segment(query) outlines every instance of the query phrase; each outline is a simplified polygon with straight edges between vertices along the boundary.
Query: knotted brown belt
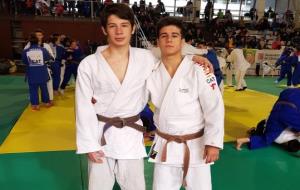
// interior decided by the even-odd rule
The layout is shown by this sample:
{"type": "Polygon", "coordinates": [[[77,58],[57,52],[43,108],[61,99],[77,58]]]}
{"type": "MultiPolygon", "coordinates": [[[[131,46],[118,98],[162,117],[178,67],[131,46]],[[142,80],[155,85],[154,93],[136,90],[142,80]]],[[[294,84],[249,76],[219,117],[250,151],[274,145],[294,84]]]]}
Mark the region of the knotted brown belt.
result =
{"type": "Polygon", "coordinates": [[[146,132],[146,128],[140,125],[135,123],[136,122],[140,119],[140,116],[138,115],[130,117],[124,118],[117,117],[113,117],[111,118],[100,115],[97,114],[97,116],[98,120],[104,122],[105,124],[103,128],[103,131],[101,139],[101,144],[102,146],[106,144],[106,141],[104,135],[107,130],[111,127],[113,126],[118,128],[122,128],[126,126],[137,130],[138,131],[142,132],[146,132]]]}
{"type": "Polygon", "coordinates": [[[166,162],[167,154],[167,147],[168,143],[173,141],[179,143],[184,143],[185,149],[184,155],[183,170],[183,186],[186,186],[186,179],[185,179],[187,174],[190,160],[190,151],[188,146],[187,143],[188,140],[191,140],[202,137],[204,133],[204,129],[203,129],[200,131],[195,133],[184,135],[172,135],[164,133],[158,130],[156,130],[156,134],[166,140],[168,141],[164,144],[164,146],[162,152],[161,160],[162,162],[166,162]]]}

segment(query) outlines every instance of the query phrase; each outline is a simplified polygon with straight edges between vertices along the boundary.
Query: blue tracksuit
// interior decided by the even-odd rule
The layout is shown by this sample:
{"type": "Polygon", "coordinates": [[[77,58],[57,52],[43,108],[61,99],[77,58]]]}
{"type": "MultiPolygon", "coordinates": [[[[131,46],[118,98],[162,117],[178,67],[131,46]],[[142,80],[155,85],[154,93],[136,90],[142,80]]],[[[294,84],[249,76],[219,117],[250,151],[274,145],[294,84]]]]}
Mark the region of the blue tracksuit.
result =
{"type": "Polygon", "coordinates": [[[206,55],[207,59],[211,62],[214,68],[214,75],[216,76],[218,87],[223,79],[223,76],[222,71],[221,71],[219,62],[217,58],[217,56],[214,50],[208,50],[208,53],[206,55]]]}
{"type": "Polygon", "coordinates": [[[287,86],[291,86],[292,76],[292,63],[291,63],[292,61],[288,54],[284,54],[284,52],[277,61],[276,64],[276,66],[281,65],[280,74],[280,75],[277,80],[277,82],[279,82],[286,77],[284,76],[287,75],[287,86]]]}
{"type": "Polygon", "coordinates": [[[278,136],[287,128],[289,128],[293,131],[300,132],[300,89],[295,88],[286,89],[282,91],[278,99],[273,107],[266,124],[265,132],[261,135],[250,135],[250,142],[248,145],[250,149],[255,149],[267,146],[273,143],[278,136]]]}
{"type": "Polygon", "coordinates": [[[80,48],[77,48],[77,49],[69,51],[67,49],[66,54],[70,54],[68,55],[66,55],[66,67],[63,81],[60,87],[61,89],[65,89],[66,86],[71,78],[72,74],[76,80],[77,74],[77,72],[78,66],[80,62],[83,58],[83,56],[82,52],[80,48]]]}
{"type": "Polygon", "coordinates": [[[65,53],[65,48],[61,45],[54,45],[54,51],[56,56],[54,63],[51,64],[52,75],[53,83],[53,88],[56,92],[58,90],[61,79],[60,77],[61,73],[62,58],[63,59],[64,59],[65,53]]]}
{"type": "Polygon", "coordinates": [[[300,56],[294,55],[290,57],[292,66],[294,66],[294,70],[292,76],[292,81],[293,85],[297,85],[300,84],[300,59],[299,61],[300,57],[300,56]]]}
{"type": "Polygon", "coordinates": [[[24,50],[22,54],[22,60],[27,67],[26,68],[26,75],[28,82],[29,85],[30,99],[32,105],[38,105],[39,103],[38,89],[40,88],[41,90],[42,102],[47,103],[49,102],[49,96],[47,88],[47,82],[49,78],[47,67],[45,63],[51,59],[51,57],[48,51],[44,48],[37,45],[31,45],[29,48],[24,50]]]}

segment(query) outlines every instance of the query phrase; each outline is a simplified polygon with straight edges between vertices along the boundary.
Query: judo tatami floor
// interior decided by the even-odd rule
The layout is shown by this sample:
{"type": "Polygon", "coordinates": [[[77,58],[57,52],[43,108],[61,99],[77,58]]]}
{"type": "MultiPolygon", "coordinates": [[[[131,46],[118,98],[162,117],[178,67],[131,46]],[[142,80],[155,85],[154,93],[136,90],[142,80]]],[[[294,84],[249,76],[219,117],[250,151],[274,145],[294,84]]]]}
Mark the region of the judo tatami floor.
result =
{"type": "MultiPolygon", "coordinates": [[[[42,107],[40,112],[34,112],[28,107],[27,88],[22,77],[7,76],[0,78],[0,143],[4,140],[0,147],[0,190],[26,189],[35,190],[81,190],[86,189],[87,168],[86,157],[75,155],[74,97],[72,86],[63,97],[56,97],[55,106],[49,109],[42,107]],[[13,125],[18,118],[17,122],[13,125]]],[[[233,88],[225,88],[224,96],[226,113],[225,126],[225,147],[221,154],[221,158],[212,168],[213,189],[220,190],[258,190],[262,189],[287,190],[297,189],[298,183],[296,183],[300,167],[299,159],[296,154],[289,154],[276,145],[260,150],[250,151],[245,148],[240,152],[235,150],[232,141],[237,137],[244,136],[247,129],[256,125],[258,121],[266,117],[282,88],[274,86],[273,82],[274,78],[259,78],[251,77],[247,79],[250,90],[243,92],[235,92],[233,88]]],[[[152,175],[152,165],[145,161],[145,172],[147,184],[147,189],[151,189],[152,175]]]]}

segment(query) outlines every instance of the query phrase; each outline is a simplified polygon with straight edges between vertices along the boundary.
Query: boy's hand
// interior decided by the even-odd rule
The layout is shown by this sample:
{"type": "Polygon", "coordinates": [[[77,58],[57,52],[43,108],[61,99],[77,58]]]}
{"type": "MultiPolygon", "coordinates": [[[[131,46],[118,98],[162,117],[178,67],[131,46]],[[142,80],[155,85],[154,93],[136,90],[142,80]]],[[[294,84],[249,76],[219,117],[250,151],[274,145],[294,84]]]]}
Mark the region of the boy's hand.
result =
{"type": "Polygon", "coordinates": [[[103,159],[105,155],[104,156],[104,152],[100,150],[101,151],[92,152],[88,153],[88,157],[92,162],[99,163],[103,163],[103,159]]]}
{"type": "Polygon", "coordinates": [[[195,63],[200,65],[204,67],[205,71],[207,68],[209,71],[209,73],[214,73],[214,69],[213,66],[207,58],[200,56],[194,55],[192,59],[195,63]]]}
{"type": "Polygon", "coordinates": [[[203,159],[207,160],[206,161],[206,164],[209,163],[213,162],[219,159],[219,150],[220,150],[219,148],[207,145],[206,144],[204,151],[203,159]]]}

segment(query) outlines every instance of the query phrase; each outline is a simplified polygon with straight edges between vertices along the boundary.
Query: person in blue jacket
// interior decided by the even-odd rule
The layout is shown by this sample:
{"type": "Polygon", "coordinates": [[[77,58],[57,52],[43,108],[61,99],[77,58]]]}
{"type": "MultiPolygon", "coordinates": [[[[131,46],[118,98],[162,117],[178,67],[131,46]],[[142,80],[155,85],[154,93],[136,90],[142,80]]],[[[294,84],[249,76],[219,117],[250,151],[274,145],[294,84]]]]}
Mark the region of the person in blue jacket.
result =
{"type": "Polygon", "coordinates": [[[32,110],[39,110],[39,97],[38,90],[40,89],[41,90],[41,94],[42,102],[46,104],[44,105],[47,107],[53,106],[52,105],[49,99],[49,96],[47,88],[47,81],[49,80],[49,76],[46,63],[51,60],[51,57],[48,51],[44,48],[40,46],[39,47],[37,36],[33,33],[31,33],[29,38],[30,46],[28,49],[23,50],[22,55],[22,60],[27,67],[26,68],[26,77],[28,82],[29,88],[31,107],[32,105],[32,110]]]}
{"type": "Polygon", "coordinates": [[[255,133],[250,133],[250,137],[242,138],[238,138],[237,141],[236,147],[239,151],[244,143],[248,143],[249,149],[256,149],[268,146],[275,142],[279,143],[279,144],[287,142],[291,140],[300,140],[300,88],[289,88],[282,91],[278,99],[275,103],[269,116],[264,126],[263,122],[259,123],[255,133]]]}
{"type": "Polygon", "coordinates": [[[153,112],[150,108],[150,106],[151,105],[147,104],[140,114],[140,117],[143,123],[143,126],[145,126],[147,130],[146,136],[148,136],[153,140],[154,138],[156,127],[154,123],[153,116],[153,112]]]}
{"type": "Polygon", "coordinates": [[[296,48],[296,51],[293,56],[290,57],[290,61],[292,65],[294,68],[294,70],[292,76],[292,82],[293,86],[296,86],[300,84],[300,46],[299,44],[296,48]]]}
{"type": "Polygon", "coordinates": [[[212,49],[208,49],[208,53],[206,55],[207,59],[212,63],[214,70],[214,74],[216,77],[217,82],[218,86],[220,86],[222,82],[223,78],[223,75],[221,70],[220,67],[219,61],[218,61],[216,52],[212,49]]]}
{"type": "Polygon", "coordinates": [[[60,40],[60,35],[58,34],[53,34],[51,40],[50,46],[55,56],[55,60],[54,61],[51,65],[53,86],[54,94],[58,94],[59,87],[61,80],[61,72],[62,60],[64,59],[65,55],[65,48],[61,45],[60,40]]]}
{"type": "Polygon", "coordinates": [[[201,42],[198,44],[198,48],[203,49],[207,49],[207,54],[204,55],[211,63],[213,66],[214,70],[214,74],[216,78],[217,82],[218,85],[221,91],[223,91],[223,74],[220,67],[220,64],[218,60],[217,55],[214,49],[213,49],[208,42],[207,46],[205,42],[201,42]]]}
{"type": "Polygon", "coordinates": [[[66,67],[63,81],[60,87],[61,88],[61,92],[63,95],[64,91],[64,90],[72,76],[73,75],[76,81],[78,65],[83,58],[83,54],[79,46],[78,47],[77,42],[78,41],[72,40],[70,44],[70,46],[66,51],[66,57],[65,55],[66,63],[66,67]]]}
{"type": "Polygon", "coordinates": [[[285,48],[285,49],[277,61],[276,60],[275,66],[278,67],[279,65],[281,66],[280,71],[280,75],[275,81],[276,85],[278,83],[285,78],[286,75],[287,77],[287,86],[289,87],[291,86],[292,78],[292,65],[290,57],[290,55],[292,51],[293,50],[289,48],[285,48]]]}

